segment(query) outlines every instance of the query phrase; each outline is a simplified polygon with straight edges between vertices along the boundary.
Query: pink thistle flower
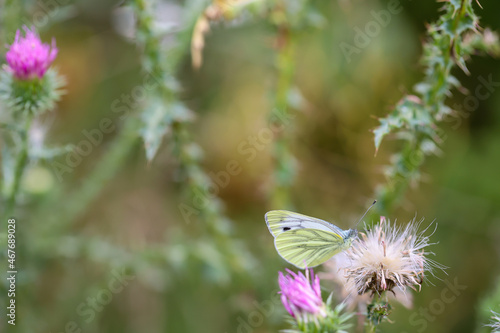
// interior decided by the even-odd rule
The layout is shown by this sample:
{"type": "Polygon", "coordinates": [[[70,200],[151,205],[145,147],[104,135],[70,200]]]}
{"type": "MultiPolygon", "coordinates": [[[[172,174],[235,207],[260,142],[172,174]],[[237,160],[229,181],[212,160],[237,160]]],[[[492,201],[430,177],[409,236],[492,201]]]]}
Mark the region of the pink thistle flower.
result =
{"type": "Polygon", "coordinates": [[[6,59],[8,66],[8,70],[17,78],[21,80],[30,80],[36,77],[41,79],[57,56],[58,50],[56,47],[54,38],[52,41],[52,45],[42,43],[37,33],[28,29],[27,27],[24,27],[25,33],[25,37],[21,36],[21,31],[17,30],[15,39],[12,45],[6,47],[10,48],[6,54],[6,59]]]}
{"type": "Polygon", "coordinates": [[[278,279],[281,291],[280,291],[282,303],[291,316],[298,319],[303,319],[307,321],[308,315],[326,317],[325,306],[321,297],[319,277],[314,275],[312,269],[310,270],[311,280],[309,277],[309,272],[306,268],[306,276],[301,271],[297,274],[288,269],[287,271],[290,275],[285,275],[281,272],[279,272],[279,279],[278,279]]]}

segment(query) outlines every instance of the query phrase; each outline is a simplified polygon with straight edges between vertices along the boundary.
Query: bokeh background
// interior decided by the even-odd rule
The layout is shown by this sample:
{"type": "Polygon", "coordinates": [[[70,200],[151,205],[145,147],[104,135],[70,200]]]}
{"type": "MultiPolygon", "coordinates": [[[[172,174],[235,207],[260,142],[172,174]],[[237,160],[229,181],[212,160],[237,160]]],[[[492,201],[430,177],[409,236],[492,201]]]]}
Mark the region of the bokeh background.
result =
{"type": "MultiPolygon", "coordinates": [[[[267,127],[276,79],[275,29],[264,16],[244,15],[233,20],[213,23],[203,51],[203,67],[194,71],[188,51],[176,73],[182,88],[180,98],[197,115],[189,130],[204,151],[204,170],[215,173],[225,170],[229,161],[237,160],[242,169],[220,192],[226,214],[231,218],[232,237],[249,250],[250,256],[235,246],[234,253],[251,268],[251,273],[231,273],[218,262],[227,253],[217,253],[210,237],[201,238],[203,219],[184,220],[178,206],[185,201],[168,133],[156,157],[149,163],[139,140],[112,174],[101,179],[87,177],[105,159],[123,123],[112,105],[144,80],[140,50],[134,42],[134,18],[123,2],[84,0],[65,3],[39,30],[44,42],[55,36],[60,53],[55,64],[67,80],[66,93],[56,110],[41,119],[47,144],[74,143],[86,139],[82,131],[96,129],[103,118],[111,118],[117,129],[107,134],[78,165],[59,179],[52,164],[31,166],[23,188],[26,199],[18,213],[19,243],[28,249],[19,256],[18,332],[259,332],[275,332],[286,327],[283,308],[275,300],[278,272],[288,266],[278,255],[264,221],[264,213],[273,208],[270,198],[273,169],[272,142],[264,142],[250,162],[237,148],[267,127]],[[104,305],[94,308],[95,316],[83,315],[77,309],[108,287],[116,270],[133,278],[104,305]]],[[[373,199],[375,186],[384,182],[383,168],[399,143],[387,138],[376,155],[371,131],[378,123],[375,117],[382,117],[423,75],[419,60],[427,23],[438,19],[440,2],[401,0],[402,13],[392,16],[389,24],[348,62],[339,47],[342,42],[353,44],[356,28],[373,19],[371,12],[388,8],[388,0],[313,1],[325,19],[320,28],[305,29],[297,37],[294,83],[304,100],[287,130],[298,173],[290,192],[294,210],[331,221],[343,228],[351,228],[373,199]]],[[[500,202],[500,91],[498,83],[487,99],[478,100],[478,107],[458,118],[441,124],[445,134],[441,155],[428,159],[423,168],[423,181],[410,190],[389,218],[403,224],[415,217],[439,224],[432,240],[433,259],[450,268],[438,272],[414,296],[411,310],[396,304],[391,322],[381,325],[382,332],[483,332],[488,319],[487,308],[500,310],[500,298],[492,298],[499,278],[500,202]],[[465,286],[452,302],[438,302],[448,280],[465,286]],[[423,311],[432,307],[429,318],[422,323],[423,311]]],[[[155,16],[157,25],[183,27],[207,2],[159,1],[155,16]]],[[[474,56],[467,66],[472,74],[454,73],[472,94],[485,77],[500,83],[500,61],[487,56],[474,56]]],[[[500,2],[493,0],[481,0],[483,10],[476,6],[482,26],[500,32],[500,2]]],[[[52,1],[25,1],[21,2],[27,13],[25,24],[52,1]]],[[[455,91],[448,104],[464,107],[464,95],[455,91]]],[[[167,50],[174,39],[170,32],[163,38],[167,50]]],[[[141,108],[140,102],[128,112],[133,117],[141,108]]],[[[325,296],[331,286],[325,282],[325,296]]]]}

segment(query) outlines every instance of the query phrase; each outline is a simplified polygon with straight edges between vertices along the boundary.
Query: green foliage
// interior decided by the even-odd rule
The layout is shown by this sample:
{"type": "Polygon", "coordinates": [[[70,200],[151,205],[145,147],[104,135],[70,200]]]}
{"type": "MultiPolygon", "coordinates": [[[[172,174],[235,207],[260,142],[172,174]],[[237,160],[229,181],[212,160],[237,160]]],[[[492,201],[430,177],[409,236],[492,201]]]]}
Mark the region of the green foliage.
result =
{"type": "Polygon", "coordinates": [[[322,17],[310,1],[302,0],[297,2],[276,1],[268,16],[268,20],[276,29],[275,43],[277,51],[275,56],[276,78],[273,106],[270,111],[269,118],[270,124],[284,127],[275,136],[273,151],[275,170],[273,177],[273,184],[272,203],[273,207],[289,207],[293,206],[289,196],[297,171],[297,164],[291,148],[293,144],[292,135],[294,130],[293,121],[282,124],[276,124],[276,113],[285,118],[295,118],[294,111],[301,110],[304,106],[304,98],[295,84],[296,58],[296,46],[298,37],[309,29],[320,28],[324,26],[322,17]]]}
{"type": "Polygon", "coordinates": [[[167,68],[166,61],[167,57],[163,56],[162,50],[160,46],[161,41],[161,37],[154,27],[154,20],[151,14],[151,2],[137,0],[131,3],[137,18],[136,37],[138,42],[144,53],[142,64],[144,71],[151,74],[156,81],[156,86],[150,93],[153,97],[147,100],[147,104],[141,116],[141,120],[143,124],[140,132],[145,144],[147,157],[150,162],[156,154],[165,135],[171,125],[171,120],[178,109],[186,110],[184,107],[172,107],[171,103],[175,101],[174,97],[177,92],[178,86],[175,79],[167,68]]]}
{"type": "Polygon", "coordinates": [[[141,119],[143,126],[139,131],[144,141],[147,160],[152,161],[159,149],[164,137],[169,131],[171,125],[177,122],[184,123],[191,121],[194,117],[192,113],[186,106],[179,102],[174,102],[171,104],[164,104],[161,99],[152,97],[148,102],[144,110],[141,114],[141,119]],[[171,110],[166,111],[166,107],[171,110]]]}
{"type": "Polygon", "coordinates": [[[366,325],[370,328],[372,332],[376,332],[376,327],[384,321],[388,320],[388,317],[392,311],[392,307],[384,295],[373,295],[373,297],[370,304],[367,305],[367,315],[366,317],[367,321],[366,325]]]}
{"type": "MultiPolygon", "coordinates": [[[[57,123],[56,130],[47,137],[55,143],[34,145],[29,136],[37,117],[56,106],[62,82],[54,71],[50,71],[43,81],[28,84],[17,82],[5,72],[1,86],[3,119],[14,116],[1,125],[2,135],[2,214],[14,212],[20,221],[19,248],[23,257],[19,285],[19,300],[23,305],[19,331],[60,331],[73,318],[80,303],[104,288],[110,271],[119,266],[139,280],[96,314],[93,322],[87,325],[78,317],[83,331],[122,331],[222,332],[240,319],[235,313],[251,316],[262,308],[255,303],[266,299],[268,290],[275,288],[275,270],[282,262],[272,249],[272,240],[261,236],[266,231],[262,217],[266,202],[261,192],[274,192],[274,205],[282,207],[289,204],[294,183],[300,176],[296,160],[299,122],[289,122],[276,136],[272,154],[273,164],[263,173],[275,175],[272,182],[237,177],[223,199],[209,190],[216,186],[205,169],[215,158],[202,149],[192,123],[205,117],[202,112],[194,112],[182,101],[196,99],[190,106],[204,108],[208,103],[202,96],[208,90],[213,102],[229,95],[224,86],[207,80],[233,76],[244,70],[236,58],[244,56],[227,41],[231,53],[215,42],[206,50],[213,66],[214,55],[231,65],[205,68],[196,75],[185,65],[195,21],[207,7],[207,1],[183,1],[181,26],[160,30],[163,17],[155,17],[154,1],[135,0],[127,2],[135,15],[137,49],[141,60],[127,63],[125,54],[112,58],[113,50],[130,50],[130,45],[116,35],[95,33],[109,30],[108,18],[114,11],[101,11],[104,2],[76,2],[78,16],[67,25],[53,24],[61,14],[67,18],[64,5],[53,10],[58,16],[44,16],[55,31],[63,31],[61,57],[90,68],[64,74],[79,79],[71,83],[71,95],[65,101],[57,123]],[[102,117],[116,95],[126,89],[128,82],[121,80],[125,68],[134,68],[126,75],[135,79],[137,67],[151,75],[155,82],[141,105],[116,126],[117,132],[105,136],[100,147],[78,167],[69,179],[36,196],[23,189],[22,181],[30,167],[41,167],[58,157],[66,158],[75,147],[56,144],[72,134],[76,143],[84,139],[80,125],[94,122],[93,116],[102,117]],[[157,201],[165,212],[144,216],[150,199],[157,201]],[[102,85],[94,84],[110,73],[119,77],[102,85]],[[69,48],[67,28],[70,33],[81,48],[69,48]],[[93,31],[88,45],[78,33],[93,31]],[[225,203],[233,204],[229,210],[233,220],[226,215],[225,203]],[[124,311],[135,311],[125,321],[124,311]],[[99,96],[111,97],[100,104],[99,96]],[[87,113],[76,112],[79,104],[87,113]],[[127,198],[114,198],[123,191],[127,198]]],[[[487,30],[479,33],[470,2],[450,1],[442,18],[429,28],[429,41],[424,49],[425,78],[412,94],[404,97],[374,131],[377,150],[385,137],[392,134],[403,142],[403,147],[393,158],[387,170],[390,184],[380,189],[381,204],[388,208],[402,198],[406,184],[420,181],[419,170],[426,157],[439,151],[442,139],[437,122],[454,113],[445,101],[461,84],[451,73],[456,65],[467,71],[465,64],[476,52],[496,54],[499,49],[495,35],[487,30]]],[[[309,70],[319,66],[326,74],[330,68],[341,66],[325,51],[332,45],[332,34],[316,31],[330,24],[331,13],[322,10],[331,4],[336,11],[344,10],[335,4],[317,1],[240,2],[209,23],[215,27],[213,36],[242,38],[245,45],[275,48],[273,59],[244,58],[254,69],[261,65],[273,82],[268,119],[272,126],[277,114],[290,120],[297,110],[305,110],[299,85],[318,108],[330,108],[320,97],[320,90],[346,92],[343,73],[333,79],[339,86],[322,85],[300,74],[303,53],[301,37],[324,39],[320,48],[307,44],[310,54],[328,54],[327,61],[303,64],[309,70]]],[[[7,0],[0,3],[2,46],[19,26],[23,12],[30,18],[44,13],[37,2],[7,0]]],[[[332,309],[329,297],[326,318],[301,324],[295,330],[313,332],[347,332],[353,317],[341,304],[332,309]]],[[[268,331],[281,323],[280,312],[272,310],[254,331],[268,331]]],[[[334,184],[321,178],[330,193],[345,185],[350,195],[360,189],[340,182],[329,168],[334,184]]],[[[378,323],[390,305],[381,303],[370,308],[372,323],[378,323]]],[[[318,198],[309,199],[301,187],[301,205],[311,211],[318,198]]],[[[0,231],[0,259],[4,260],[6,232],[0,231]]],[[[247,164],[245,172],[262,174],[261,160],[258,167],[247,164]]],[[[315,196],[333,199],[328,192],[314,190],[315,196]]],[[[227,81],[247,90],[247,81],[227,81]]],[[[488,182],[488,191],[496,194],[494,182],[488,182]]],[[[363,121],[364,113],[360,111],[352,120],[363,121]]],[[[326,119],[310,114],[312,122],[326,119]]],[[[302,172],[316,176],[317,168],[302,172]]],[[[240,140],[239,136],[228,136],[227,141],[240,140]]],[[[208,132],[220,139],[225,133],[208,132]]],[[[332,17],[351,16],[347,11],[332,17]]],[[[486,159],[478,157],[475,163],[483,164],[486,159]]],[[[5,279],[0,292],[5,295],[5,279]]],[[[177,9],[177,2],[167,3],[177,9]]],[[[326,144],[335,148],[335,141],[326,144]]],[[[328,159],[328,152],[320,157],[328,159]]]]}
{"type": "Polygon", "coordinates": [[[6,117],[6,122],[1,124],[4,130],[3,136],[2,159],[2,171],[3,177],[1,191],[5,199],[6,206],[5,211],[6,216],[12,213],[21,183],[23,179],[26,166],[30,163],[34,164],[40,161],[50,161],[59,156],[69,152],[73,149],[72,145],[47,147],[44,142],[44,128],[40,125],[34,124],[33,119],[39,114],[52,109],[59,98],[64,81],[55,78],[56,74],[49,70],[43,79],[32,82],[23,82],[11,78],[10,84],[14,85],[16,91],[15,95],[24,97],[14,98],[10,95],[5,98],[5,104],[10,113],[10,117],[6,117]]]}
{"type": "Polygon", "coordinates": [[[354,314],[346,311],[346,306],[342,302],[333,308],[332,303],[333,298],[331,293],[326,303],[326,316],[324,317],[319,316],[309,321],[298,321],[288,315],[288,321],[292,329],[281,330],[282,332],[297,333],[297,332],[312,333],[322,333],[326,332],[337,333],[347,333],[349,328],[353,326],[350,321],[354,314]]]}
{"type": "Polygon", "coordinates": [[[424,44],[423,54],[421,62],[424,68],[425,76],[423,80],[414,87],[415,95],[408,95],[402,98],[391,113],[384,118],[380,119],[380,125],[373,130],[375,146],[377,152],[384,137],[391,134],[404,142],[400,152],[394,154],[391,159],[391,164],[385,168],[386,184],[378,188],[376,195],[379,200],[378,210],[385,214],[391,210],[397,202],[401,199],[408,184],[416,184],[420,179],[419,170],[426,157],[439,153],[439,146],[442,141],[437,123],[446,117],[455,116],[455,111],[445,104],[453,90],[462,88],[461,83],[451,73],[454,67],[458,66],[467,73],[466,61],[478,50],[494,53],[498,50],[497,38],[489,31],[481,33],[477,30],[480,22],[473,9],[471,0],[446,1],[443,7],[444,12],[440,17],[437,22],[428,26],[428,39],[424,44]]]}
{"type": "Polygon", "coordinates": [[[61,88],[65,85],[64,79],[54,70],[50,69],[45,74],[42,79],[24,80],[17,80],[10,72],[5,70],[0,72],[0,98],[16,119],[23,118],[18,114],[22,113],[29,114],[29,116],[38,115],[46,111],[54,108],[57,101],[59,101],[63,92],[61,88]]]}
{"type": "Polygon", "coordinates": [[[18,80],[7,70],[0,71],[0,97],[9,113],[2,125],[5,130],[3,134],[4,142],[3,150],[5,154],[2,160],[2,170],[4,170],[4,178],[2,184],[2,190],[5,200],[5,216],[10,216],[15,208],[15,204],[26,166],[30,161],[34,162],[38,159],[50,159],[68,150],[68,148],[45,148],[42,143],[35,145],[30,142],[30,132],[33,126],[33,119],[43,113],[54,108],[62,93],[61,89],[64,85],[64,81],[55,70],[49,69],[42,79],[35,78],[31,80],[18,80]]]}
{"type": "Polygon", "coordinates": [[[190,224],[193,215],[195,220],[203,222],[203,229],[216,241],[213,245],[219,252],[227,254],[222,258],[227,271],[239,274],[251,272],[253,265],[253,260],[249,253],[242,244],[232,238],[231,222],[224,214],[221,200],[216,196],[208,192],[210,188],[214,188],[214,183],[204,171],[201,165],[203,154],[201,147],[192,141],[191,136],[187,127],[194,117],[192,113],[177,97],[179,89],[172,71],[170,64],[176,60],[167,61],[166,53],[161,47],[161,40],[154,28],[151,3],[141,0],[135,0],[130,3],[137,17],[137,41],[144,51],[142,63],[143,70],[152,74],[159,83],[152,92],[140,117],[142,124],[139,132],[145,142],[147,159],[151,161],[157,153],[164,136],[168,133],[172,139],[172,150],[180,165],[181,181],[185,186],[187,194],[184,202],[179,203],[178,207],[185,223],[190,224]],[[193,205],[201,195],[203,201],[200,206],[193,205]]]}

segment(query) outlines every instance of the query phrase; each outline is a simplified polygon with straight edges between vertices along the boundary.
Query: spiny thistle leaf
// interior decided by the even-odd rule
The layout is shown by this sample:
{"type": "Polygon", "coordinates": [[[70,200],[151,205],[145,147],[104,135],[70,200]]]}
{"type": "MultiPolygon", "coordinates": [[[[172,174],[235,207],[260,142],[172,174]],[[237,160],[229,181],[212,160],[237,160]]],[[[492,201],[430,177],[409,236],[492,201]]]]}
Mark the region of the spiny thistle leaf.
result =
{"type": "Polygon", "coordinates": [[[391,132],[391,128],[389,124],[389,119],[381,119],[380,121],[380,125],[376,128],[373,131],[374,135],[374,139],[376,151],[378,151],[379,148],[383,138],[388,134],[391,132]]]}
{"type": "Polygon", "coordinates": [[[161,102],[155,101],[151,101],[141,114],[141,118],[143,126],[140,130],[140,134],[144,141],[147,159],[150,161],[154,158],[161,144],[163,137],[167,132],[169,127],[168,118],[165,106],[161,102]]]}
{"type": "Polygon", "coordinates": [[[140,130],[140,133],[145,143],[146,155],[148,161],[151,161],[155,156],[162,142],[163,138],[169,131],[171,125],[175,122],[181,122],[183,123],[192,121],[194,118],[194,114],[186,107],[182,104],[177,102],[170,104],[165,104],[154,98],[141,114],[141,118],[143,126],[140,130]]]}
{"type": "Polygon", "coordinates": [[[45,147],[37,148],[39,147],[34,147],[31,149],[29,149],[29,155],[30,159],[34,160],[37,159],[45,160],[49,160],[53,159],[58,156],[63,155],[72,151],[73,151],[74,147],[73,145],[64,145],[66,146],[54,147],[45,147]]]}

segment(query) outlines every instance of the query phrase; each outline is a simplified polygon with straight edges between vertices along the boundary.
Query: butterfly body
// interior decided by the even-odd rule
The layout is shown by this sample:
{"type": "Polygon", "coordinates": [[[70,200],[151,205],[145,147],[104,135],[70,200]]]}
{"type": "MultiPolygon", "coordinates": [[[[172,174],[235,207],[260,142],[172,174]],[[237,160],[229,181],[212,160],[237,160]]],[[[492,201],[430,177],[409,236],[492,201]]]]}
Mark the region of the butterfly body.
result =
{"type": "Polygon", "coordinates": [[[328,222],[322,220],[297,213],[281,210],[277,210],[266,213],[265,218],[269,230],[274,237],[274,241],[276,249],[282,258],[299,268],[313,267],[322,264],[336,254],[348,249],[357,235],[357,229],[343,230],[336,226],[328,222]]]}

